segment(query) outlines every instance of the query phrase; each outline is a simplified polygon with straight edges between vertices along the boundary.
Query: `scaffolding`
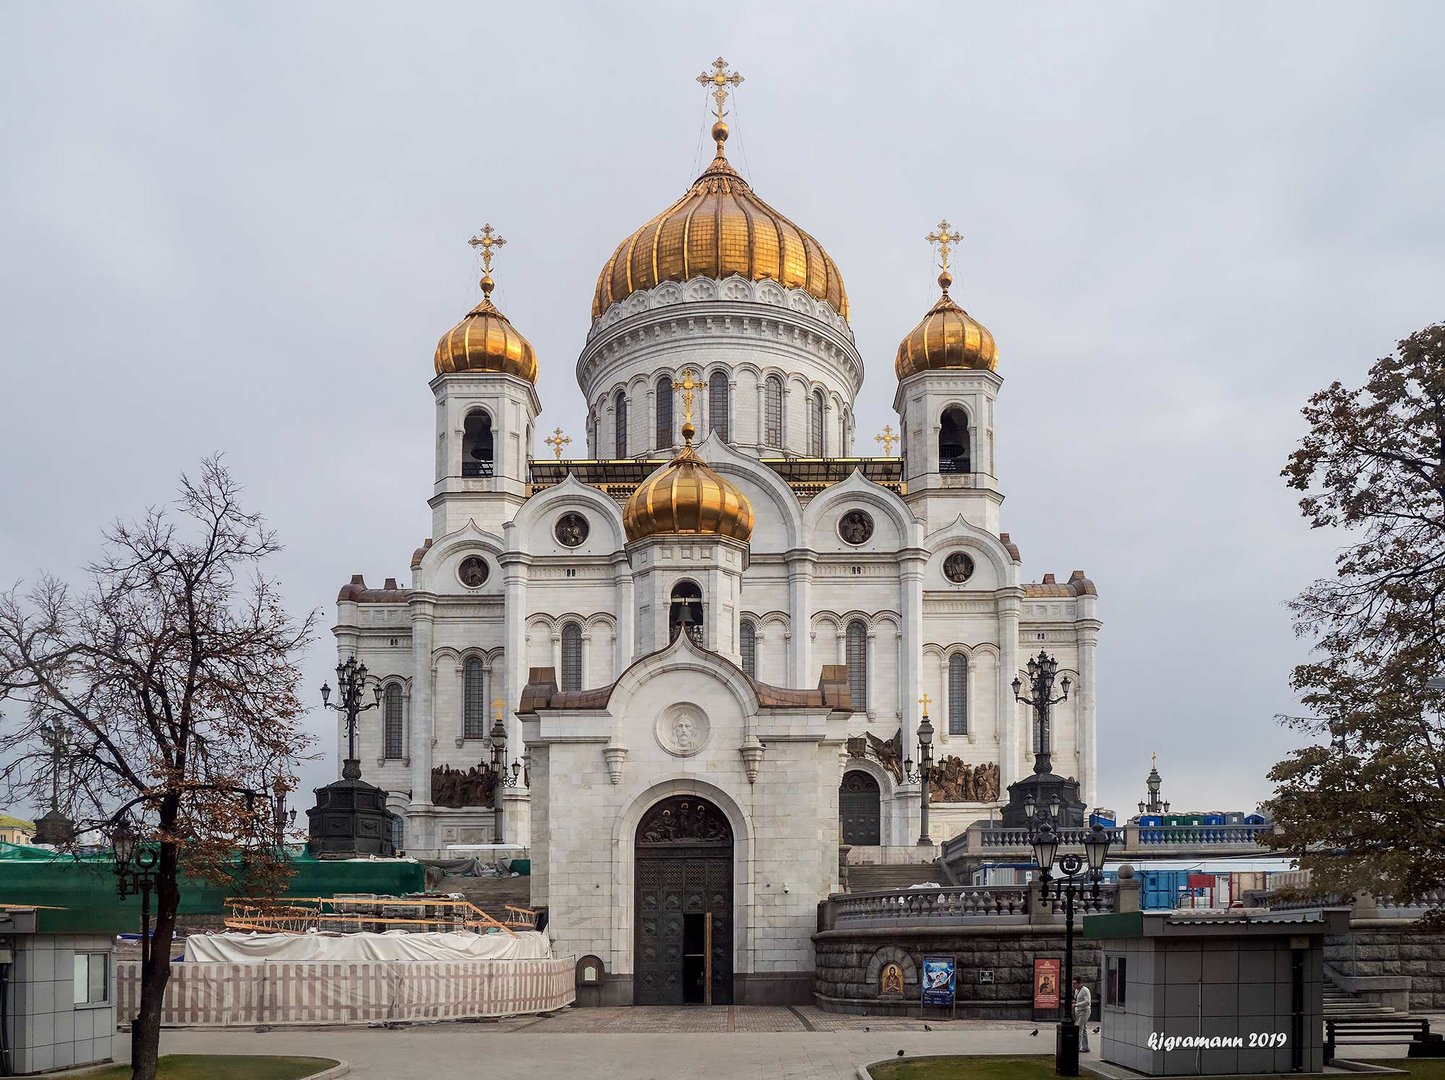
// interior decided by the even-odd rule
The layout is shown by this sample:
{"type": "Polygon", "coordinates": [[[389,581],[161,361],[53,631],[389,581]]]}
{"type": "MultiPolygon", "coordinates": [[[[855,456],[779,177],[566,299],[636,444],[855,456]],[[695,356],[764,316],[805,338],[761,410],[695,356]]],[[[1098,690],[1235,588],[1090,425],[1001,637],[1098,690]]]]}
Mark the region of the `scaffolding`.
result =
{"type": "Polygon", "coordinates": [[[532,909],[503,905],[504,916],[498,920],[460,895],[380,896],[369,894],[348,894],[322,898],[226,898],[226,929],[260,932],[300,934],[316,931],[380,933],[396,929],[411,932],[442,932],[465,931],[483,933],[537,929],[538,913],[532,909]]]}

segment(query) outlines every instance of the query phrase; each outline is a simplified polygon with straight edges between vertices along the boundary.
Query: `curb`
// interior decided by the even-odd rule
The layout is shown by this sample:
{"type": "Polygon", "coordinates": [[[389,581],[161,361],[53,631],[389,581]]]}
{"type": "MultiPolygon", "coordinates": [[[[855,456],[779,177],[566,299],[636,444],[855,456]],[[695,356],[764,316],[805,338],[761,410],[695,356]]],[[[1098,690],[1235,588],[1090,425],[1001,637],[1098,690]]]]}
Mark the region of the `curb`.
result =
{"type": "Polygon", "coordinates": [[[331,1080],[351,1074],[351,1063],[344,1061],[338,1061],[336,1065],[317,1073],[310,1074],[302,1080],[331,1080]]]}

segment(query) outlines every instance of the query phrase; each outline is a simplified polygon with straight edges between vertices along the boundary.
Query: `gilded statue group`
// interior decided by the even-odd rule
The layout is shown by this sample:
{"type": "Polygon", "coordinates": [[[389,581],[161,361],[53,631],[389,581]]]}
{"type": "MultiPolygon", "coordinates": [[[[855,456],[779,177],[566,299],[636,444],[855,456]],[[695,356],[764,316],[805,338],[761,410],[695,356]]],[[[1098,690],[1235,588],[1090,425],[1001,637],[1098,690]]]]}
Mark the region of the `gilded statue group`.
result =
{"type": "Polygon", "coordinates": [[[493,805],[496,783],[496,779],[490,769],[474,766],[465,771],[447,766],[433,768],[432,775],[432,802],[437,805],[450,808],[493,805]]]}
{"type": "MultiPolygon", "coordinates": [[[[1000,772],[997,764],[988,762],[973,766],[950,754],[936,762],[929,772],[930,801],[940,803],[965,802],[990,802],[998,799],[1000,790],[1000,772]]],[[[864,737],[849,740],[849,752],[856,757],[871,756],[900,783],[903,777],[900,731],[887,741],[867,732],[864,737]]]]}

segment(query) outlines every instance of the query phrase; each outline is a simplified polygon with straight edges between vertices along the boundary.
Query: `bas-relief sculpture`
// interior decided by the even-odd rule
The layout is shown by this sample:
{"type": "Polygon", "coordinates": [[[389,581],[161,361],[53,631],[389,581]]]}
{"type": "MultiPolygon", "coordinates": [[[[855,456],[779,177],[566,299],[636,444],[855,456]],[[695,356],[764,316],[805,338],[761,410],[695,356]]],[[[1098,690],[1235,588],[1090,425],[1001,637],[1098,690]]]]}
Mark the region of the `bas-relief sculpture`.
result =
{"type": "Polygon", "coordinates": [[[496,779],[490,770],[479,766],[474,766],[465,771],[444,765],[432,769],[431,800],[435,805],[450,808],[477,807],[491,807],[494,803],[496,779]]]}

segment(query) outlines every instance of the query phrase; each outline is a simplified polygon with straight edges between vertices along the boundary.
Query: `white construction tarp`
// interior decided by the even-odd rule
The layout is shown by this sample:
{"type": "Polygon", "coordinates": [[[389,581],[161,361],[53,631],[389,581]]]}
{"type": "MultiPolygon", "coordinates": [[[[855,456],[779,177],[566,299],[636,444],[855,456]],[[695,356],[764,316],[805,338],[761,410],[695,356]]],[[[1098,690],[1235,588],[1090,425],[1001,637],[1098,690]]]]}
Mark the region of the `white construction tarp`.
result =
{"type": "Polygon", "coordinates": [[[535,960],[552,958],[547,935],[534,931],[502,932],[479,934],[466,931],[421,933],[394,931],[383,933],[308,933],[300,934],[231,932],[189,936],[186,941],[185,962],[323,961],[446,961],[469,960],[535,960]]]}

